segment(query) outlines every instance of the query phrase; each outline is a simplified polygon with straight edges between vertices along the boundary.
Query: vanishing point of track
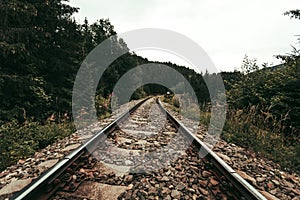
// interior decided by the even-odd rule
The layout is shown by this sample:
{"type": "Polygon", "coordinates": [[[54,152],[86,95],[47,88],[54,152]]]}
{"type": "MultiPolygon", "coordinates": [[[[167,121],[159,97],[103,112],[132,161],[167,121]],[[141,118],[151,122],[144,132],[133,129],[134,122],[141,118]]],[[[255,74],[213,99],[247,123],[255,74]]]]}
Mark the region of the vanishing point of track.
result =
{"type": "Polygon", "coordinates": [[[266,199],[262,195],[243,179],[229,166],[183,125],[164,109],[160,101],[153,98],[146,98],[107,126],[45,173],[15,195],[11,199],[141,199],[266,199]],[[200,148],[205,157],[201,159],[198,152],[200,148]]]}

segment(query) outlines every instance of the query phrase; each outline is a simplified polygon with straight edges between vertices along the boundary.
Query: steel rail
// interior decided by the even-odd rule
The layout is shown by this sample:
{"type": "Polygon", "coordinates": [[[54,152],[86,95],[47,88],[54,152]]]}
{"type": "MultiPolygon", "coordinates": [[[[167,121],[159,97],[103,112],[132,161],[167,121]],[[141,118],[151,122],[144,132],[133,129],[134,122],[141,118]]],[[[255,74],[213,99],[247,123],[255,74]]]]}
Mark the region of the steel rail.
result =
{"type": "Polygon", "coordinates": [[[40,176],[28,185],[13,196],[12,195],[11,199],[18,200],[48,199],[60,186],[59,184],[55,183],[55,180],[62,175],[64,171],[83,155],[88,155],[95,151],[99,143],[103,141],[106,137],[105,135],[114,130],[118,124],[129,117],[130,113],[133,112],[147,100],[152,97],[148,97],[141,101],[131,108],[126,112],[122,114],[115,120],[104,128],[98,133],[93,136],[87,142],[83,144],[71,153],[63,158],[63,159],[54,166],[46,171],[45,173],[40,176]]]}
{"type": "MultiPolygon", "coordinates": [[[[65,171],[69,167],[79,158],[83,155],[88,155],[92,153],[97,148],[98,144],[106,138],[105,134],[109,134],[111,132],[116,128],[117,124],[128,118],[130,113],[134,112],[140,105],[150,98],[150,97],[141,101],[136,105],[132,107],[129,111],[122,114],[114,121],[108,125],[98,133],[96,134],[84,144],[79,147],[67,156],[54,166],[48,170],[42,175],[35,180],[12,197],[11,199],[21,200],[22,199],[47,199],[61,186],[55,182],[65,171]]],[[[266,198],[261,194],[251,185],[240,176],[227,164],[218,156],[206,145],[201,141],[192,133],[180,122],[175,119],[166,109],[164,109],[158,98],[157,100],[158,104],[161,110],[166,114],[168,118],[174,125],[178,127],[179,131],[189,138],[198,149],[202,149],[201,154],[206,155],[205,159],[213,163],[214,166],[218,173],[225,177],[232,185],[235,195],[240,199],[266,200],[266,198]]]]}
{"type": "Polygon", "coordinates": [[[167,117],[172,123],[178,127],[178,132],[181,132],[187,136],[199,150],[201,149],[200,154],[204,155],[206,160],[209,160],[214,166],[218,172],[218,173],[222,175],[232,184],[233,188],[233,193],[238,199],[261,200],[268,200],[245,180],[234,170],[226,163],[215,153],[204,143],[192,133],[180,122],[173,117],[162,105],[158,97],[157,99],[158,105],[163,112],[166,113],[167,117]]]}

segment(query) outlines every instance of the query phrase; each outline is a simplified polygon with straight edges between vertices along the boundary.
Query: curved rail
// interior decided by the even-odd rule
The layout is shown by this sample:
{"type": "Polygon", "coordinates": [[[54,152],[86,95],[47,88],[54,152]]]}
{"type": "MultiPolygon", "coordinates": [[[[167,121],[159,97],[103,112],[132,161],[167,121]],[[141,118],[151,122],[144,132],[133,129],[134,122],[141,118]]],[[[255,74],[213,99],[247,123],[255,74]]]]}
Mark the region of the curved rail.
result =
{"type": "Polygon", "coordinates": [[[128,118],[130,113],[134,112],[137,108],[151,97],[148,97],[138,103],[134,106],[127,112],[124,113],[111,123],[108,125],[98,133],[91,138],[84,144],[79,147],[67,156],[54,166],[48,170],[42,175],[20,191],[11,198],[12,199],[19,200],[23,199],[27,200],[40,199],[38,200],[47,199],[58,189],[60,185],[56,183],[57,179],[62,175],[65,170],[69,167],[79,158],[83,155],[88,155],[96,149],[98,144],[105,139],[105,134],[109,133],[109,132],[113,131],[117,124],[128,118]]]}
{"type": "Polygon", "coordinates": [[[201,154],[206,155],[205,159],[208,160],[213,163],[213,164],[216,169],[218,174],[225,177],[232,185],[232,192],[236,197],[238,199],[261,200],[268,200],[251,185],[246,181],[243,178],[218,156],[206,145],[201,141],[192,133],[181,123],[174,118],[166,109],[164,109],[158,98],[157,100],[158,104],[161,110],[166,113],[166,114],[170,121],[176,125],[181,132],[185,134],[188,138],[192,140],[194,145],[200,150],[201,148],[201,154]]]}

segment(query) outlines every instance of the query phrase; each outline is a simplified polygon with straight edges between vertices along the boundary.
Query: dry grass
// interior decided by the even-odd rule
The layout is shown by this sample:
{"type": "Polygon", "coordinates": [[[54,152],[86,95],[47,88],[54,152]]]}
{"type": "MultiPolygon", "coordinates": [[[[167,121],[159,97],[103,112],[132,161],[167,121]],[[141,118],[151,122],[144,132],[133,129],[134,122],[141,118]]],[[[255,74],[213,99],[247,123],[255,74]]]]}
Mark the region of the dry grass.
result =
{"type": "MultiPolygon", "coordinates": [[[[300,173],[300,133],[286,126],[285,122],[288,116],[288,113],[283,114],[279,119],[275,117],[267,110],[262,110],[257,106],[252,106],[242,110],[228,110],[227,112],[225,124],[222,133],[221,138],[229,142],[235,143],[259,153],[265,157],[279,163],[284,169],[300,173]]],[[[211,116],[209,105],[201,107],[200,116],[200,123],[207,126],[209,125],[211,116]]],[[[171,98],[164,98],[164,101],[174,106],[174,110],[178,112],[180,110],[177,104],[178,100],[173,97],[171,98]]],[[[193,106],[185,112],[193,116],[197,116],[197,113],[191,114],[193,112],[193,106]]]]}
{"type": "Polygon", "coordinates": [[[223,131],[222,138],[228,141],[240,144],[257,152],[261,152],[264,156],[277,162],[284,168],[294,171],[300,172],[300,162],[299,158],[300,154],[299,137],[299,133],[293,132],[293,129],[289,129],[285,125],[285,120],[287,119],[288,113],[282,115],[280,119],[276,119],[269,111],[262,111],[256,106],[252,106],[247,109],[235,111],[231,110],[227,112],[227,119],[223,131]]]}

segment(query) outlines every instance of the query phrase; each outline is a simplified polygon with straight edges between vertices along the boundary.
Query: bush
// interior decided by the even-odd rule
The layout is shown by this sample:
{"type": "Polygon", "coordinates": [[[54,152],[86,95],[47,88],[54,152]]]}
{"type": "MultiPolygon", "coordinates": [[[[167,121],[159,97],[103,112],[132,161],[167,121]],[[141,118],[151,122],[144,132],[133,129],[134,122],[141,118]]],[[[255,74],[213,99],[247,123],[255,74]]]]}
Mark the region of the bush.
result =
{"type": "Polygon", "coordinates": [[[180,102],[178,98],[174,97],[172,100],[172,104],[177,108],[181,107],[180,106],[180,102]]]}
{"type": "Polygon", "coordinates": [[[70,122],[58,124],[52,123],[47,124],[43,125],[37,122],[29,122],[23,125],[19,124],[15,121],[4,124],[0,128],[0,171],[4,170],[7,166],[11,165],[20,159],[22,159],[31,155],[38,150],[43,148],[47,146],[57,140],[67,136],[71,134],[75,129],[74,125],[70,122]]]}
{"type": "Polygon", "coordinates": [[[222,138],[227,141],[237,143],[245,147],[250,148],[257,152],[261,152],[266,157],[275,161],[279,163],[282,167],[291,169],[293,171],[300,172],[300,162],[298,158],[300,157],[299,137],[299,133],[294,133],[290,135],[294,136],[287,138],[285,134],[284,135],[285,130],[284,121],[286,119],[286,115],[284,115],[279,119],[274,118],[270,113],[256,110],[258,108],[253,106],[244,110],[240,110],[236,111],[232,110],[228,112],[226,121],[223,129],[222,138]]]}

